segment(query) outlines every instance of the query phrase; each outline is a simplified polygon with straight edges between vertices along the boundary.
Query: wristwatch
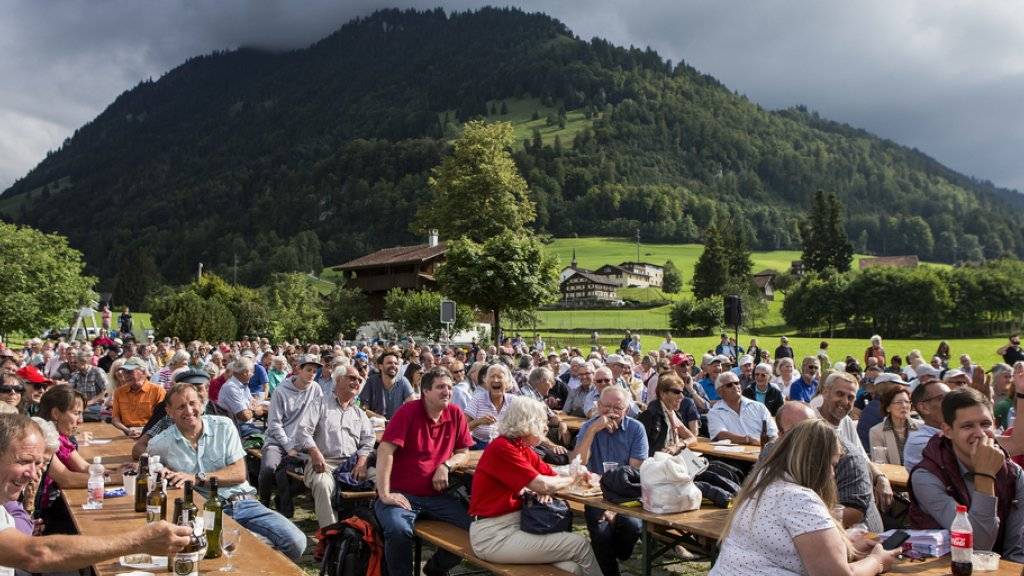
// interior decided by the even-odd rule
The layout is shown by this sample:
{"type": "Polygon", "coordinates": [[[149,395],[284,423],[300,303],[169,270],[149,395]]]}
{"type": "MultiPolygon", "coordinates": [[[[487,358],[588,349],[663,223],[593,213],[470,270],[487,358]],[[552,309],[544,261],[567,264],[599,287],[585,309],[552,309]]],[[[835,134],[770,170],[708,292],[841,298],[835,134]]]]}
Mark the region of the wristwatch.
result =
{"type": "Polygon", "coordinates": [[[452,471],[452,467],[445,461],[446,462],[442,462],[442,465],[446,467],[450,473],[452,471]]]}
{"type": "Polygon", "coordinates": [[[208,480],[207,474],[203,472],[196,473],[197,486],[205,488],[207,484],[207,478],[208,480]]]}

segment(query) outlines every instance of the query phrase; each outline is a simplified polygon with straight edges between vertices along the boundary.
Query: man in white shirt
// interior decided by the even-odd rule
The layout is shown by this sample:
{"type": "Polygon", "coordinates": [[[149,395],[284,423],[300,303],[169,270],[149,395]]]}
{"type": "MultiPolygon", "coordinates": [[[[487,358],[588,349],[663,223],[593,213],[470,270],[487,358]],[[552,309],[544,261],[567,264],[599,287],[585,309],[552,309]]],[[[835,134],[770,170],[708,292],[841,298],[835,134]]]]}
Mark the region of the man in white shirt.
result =
{"type": "Polygon", "coordinates": [[[667,354],[671,354],[679,349],[675,342],[672,339],[671,333],[666,333],[665,340],[659,347],[659,351],[667,354]]]}
{"type": "Polygon", "coordinates": [[[765,405],[743,396],[738,375],[728,371],[720,374],[715,381],[716,390],[721,398],[708,412],[708,426],[709,434],[713,440],[730,440],[736,444],[760,445],[762,427],[767,426],[767,436],[774,439],[778,434],[775,421],[765,405]]]}

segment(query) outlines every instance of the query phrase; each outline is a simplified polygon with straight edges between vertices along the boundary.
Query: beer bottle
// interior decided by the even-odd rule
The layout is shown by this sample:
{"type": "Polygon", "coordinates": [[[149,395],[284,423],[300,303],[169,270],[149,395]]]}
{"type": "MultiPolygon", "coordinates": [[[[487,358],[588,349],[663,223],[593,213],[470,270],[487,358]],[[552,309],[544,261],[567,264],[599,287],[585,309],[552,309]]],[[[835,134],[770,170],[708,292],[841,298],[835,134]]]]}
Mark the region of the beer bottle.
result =
{"type": "Polygon", "coordinates": [[[143,453],[140,459],[140,466],[135,481],[135,495],[134,512],[147,513],[147,504],[149,492],[148,486],[149,482],[149,454],[143,453]]]}
{"type": "Polygon", "coordinates": [[[204,524],[206,532],[208,549],[205,558],[212,559],[221,557],[222,553],[220,544],[221,540],[223,507],[218,495],[218,482],[216,477],[209,478],[210,492],[204,507],[204,524]]]}
{"type": "MultiPolygon", "coordinates": [[[[188,544],[173,556],[173,560],[174,572],[175,576],[198,576],[199,559],[199,543],[197,538],[193,536],[188,544]]],[[[182,511],[177,523],[180,526],[186,526],[192,529],[192,523],[189,514],[189,510],[185,508],[183,498],[177,498],[175,502],[175,508],[181,507],[182,511]]]]}
{"type": "Polygon", "coordinates": [[[147,498],[147,504],[146,508],[147,518],[147,522],[155,522],[166,519],[167,495],[163,489],[163,484],[158,478],[151,482],[152,486],[147,498]]]}
{"type": "MultiPolygon", "coordinates": [[[[170,521],[176,523],[181,516],[182,508],[180,504],[181,500],[180,498],[176,498],[173,505],[174,506],[172,518],[171,516],[170,521]]],[[[166,573],[173,573],[173,556],[168,556],[167,561],[166,573]]]]}
{"type": "Polygon", "coordinates": [[[762,421],[762,426],[760,436],[760,443],[763,448],[768,442],[769,438],[767,421],[766,419],[762,421]]]}

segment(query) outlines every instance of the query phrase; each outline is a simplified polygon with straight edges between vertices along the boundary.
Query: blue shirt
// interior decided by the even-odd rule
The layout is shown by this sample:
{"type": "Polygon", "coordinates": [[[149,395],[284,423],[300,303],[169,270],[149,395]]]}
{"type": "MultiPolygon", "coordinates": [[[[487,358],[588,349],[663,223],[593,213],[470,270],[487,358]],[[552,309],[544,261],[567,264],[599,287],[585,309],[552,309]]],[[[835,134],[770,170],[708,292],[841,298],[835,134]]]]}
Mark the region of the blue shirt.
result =
{"type": "Polygon", "coordinates": [[[699,383],[704,392],[705,398],[710,401],[717,401],[721,399],[715,388],[714,382],[708,376],[699,381],[699,383]]]}
{"type": "MultiPolygon", "coordinates": [[[[645,460],[649,454],[648,441],[644,427],[640,422],[627,416],[622,419],[620,427],[612,434],[607,430],[602,430],[596,434],[590,448],[590,457],[586,465],[592,473],[603,474],[603,462],[616,462],[620,464],[628,464],[630,459],[645,460]]],[[[577,446],[581,443],[587,431],[596,419],[590,419],[582,424],[576,439],[577,446]]]]}
{"type": "Polygon", "coordinates": [[[802,376],[793,382],[790,387],[790,400],[796,400],[804,402],[809,402],[814,395],[818,384],[818,380],[814,379],[808,385],[802,376]]]}
{"type": "MultiPolygon", "coordinates": [[[[203,415],[203,430],[195,450],[175,425],[154,437],[148,444],[148,454],[160,456],[162,463],[172,470],[193,474],[203,473],[210,474],[243,459],[245,454],[238,432],[233,423],[227,418],[219,416],[203,415]]],[[[218,491],[218,496],[225,498],[238,494],[256,492],[244,479],[242,483],[228,486],[221,482],[218,491]]],[[[208,497],[208,490],[196,487],[204,497],[208,497]]]]}
{"type": "Polygon", "coordinates": [[[884,417],[881,413],[880,400],[876,398],[870,401],[864,408],[861,413],[860,419],[858,420],[857,429],[858,436],[865,450],[870,453],[870,429],[877,424],[883,421],[884,417]]]}
{"type": "Polygon", "coordinates": [[[266,370],[261,364],[254,364],[253,374],[247,384],[250,394],[254,396],[262,397],[265,385],[270,381],[266,370]]]}

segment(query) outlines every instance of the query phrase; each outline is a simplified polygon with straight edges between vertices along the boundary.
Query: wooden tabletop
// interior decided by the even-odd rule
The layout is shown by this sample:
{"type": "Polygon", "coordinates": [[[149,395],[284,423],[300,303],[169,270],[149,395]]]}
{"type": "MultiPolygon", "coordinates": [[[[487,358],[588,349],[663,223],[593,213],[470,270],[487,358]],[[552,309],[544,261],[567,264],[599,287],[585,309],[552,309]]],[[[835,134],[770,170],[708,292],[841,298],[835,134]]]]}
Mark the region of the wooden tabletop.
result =
{"type": "Polygon", "coordinates": [[[580,429],[583,423],[587,421],[586,418],[570,415],[567,414],[561,411],[555,411],[560,421],[565,424],[569,431],[576,432],[580,429]]]}
{"type": "MultiPolygon", "coordinates": [[[[61,490],[79,534],[97,536],[123,533],[145,526],[145,514],[134,512],[134,500],[126,496],[106,499],[102,510],[85,510],[81,507],[87,497],[85,489],[61,490]]],[[[240,528],[240,552],[232,559],[236,569],[233,573],[243,574],[304,576],[303,571],[285,556],[260,540],[225,514],[223,521],[224,528],[240,528]]],[[[115,434],[121,436],[105,446],[85,446],[80,449],[84,456],[105,455],[92,453],[100,451],[113,457],[130,460],[130,452],[133,442],[108,424],[89,423],[84,428],[94,432],[95,438],[115,438],[115,434]]],[[[109,576],[133,570],[120,565],[116,559],[93,566],[96,576],[109,576]]],[[[214,574],[228,562],[223,558],[201,561],[200,572],[214,574]]],[[[169,509],[173,508],[173,499],[182,496],[183,490],[168,488],[169,509]]],[[[203,507],[204,499],[196,492],[195,501],[199,507],[203,507]]]]}
{"type": "MultiPolygon", "coordinates": [[[[947,576],[951,574],[949,566],[950,561],[949,556],[938,558],[931,558],[921,561],[904,560],[894,564],[888,573],[903,574],[915,574],[923,576],[947,576]]],[[[1008,561],[1001,560],[999,568],[995,571],[989,572],[982,572],[974,571],[975,575],[1008,576],[1021,576],[1024,572],[1024,565],[1008,561]]]]}
{"type": "Polygon", "coordinates": [[[704,438],[699,438],[697,442],[688,446],[693,451],[726,459],[730,459],[752,463],[756,463],[760,454],[760,447],[734,444],[727,446],[717,446],[712,444],[710,439],[704,438]],[[719,448],[727,448],[727,450],[719,450],[719,448]],[[739,449],[739,452],[729,451],[739,449]]]}
{"type": "Polygon", "coordinates": [[[901,490],[906,490],[909,480],[909,474],[905,467],[901,465],[887,464],[875,464],[886,477],[894,489],[901,490]]]}
{"type": "Polygon", "coordinates": [[[718,539],[723,533],[729,510],[711,507],[685,512],[670,514],[657,514],[646,511],[639,503],[632,505],[624,505],[616,504],[606,501],[601,496],[583,497],[575,495],[570,492],[558,493],[558,496],[570,501],[640,519],[650,524],[670,528],[713,539],[718,539]]]}

